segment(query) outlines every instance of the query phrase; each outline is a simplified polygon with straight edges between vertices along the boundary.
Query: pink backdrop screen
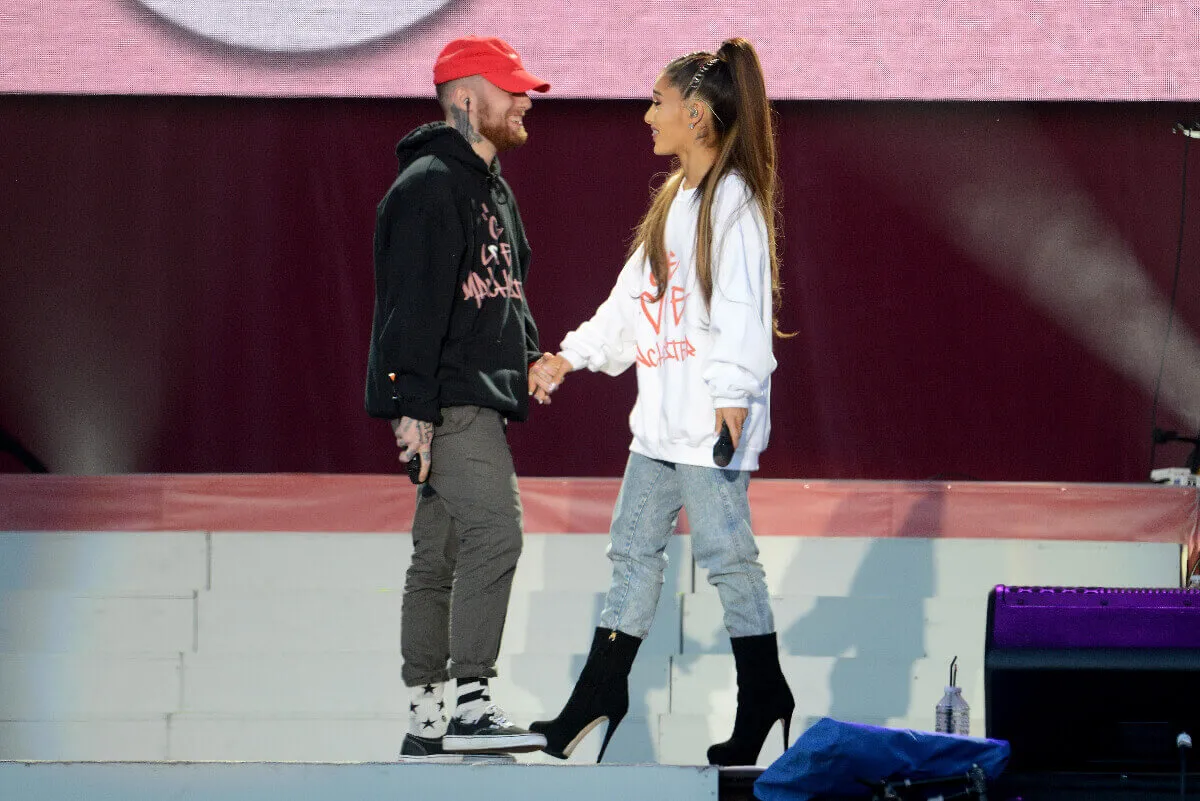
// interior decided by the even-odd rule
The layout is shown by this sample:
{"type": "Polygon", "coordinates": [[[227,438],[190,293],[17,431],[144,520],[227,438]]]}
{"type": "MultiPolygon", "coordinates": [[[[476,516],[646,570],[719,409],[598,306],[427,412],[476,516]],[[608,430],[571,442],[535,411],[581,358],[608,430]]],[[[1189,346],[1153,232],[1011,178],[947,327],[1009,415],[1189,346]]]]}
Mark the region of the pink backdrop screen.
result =
{"type": "Polygon", "coordinates": [[[1127,0],[811,0],[801,3],[737,0],[698,6],[673,0],[618,0],[551,3],[522,0],[174,0],[9,0],[0,11],[0,93],[418,97],[432,95],[431,63],[447,40],[468,33],[501,35],[517,47],[529,68],[554,83],[553,97],[626,98],[644,96],[662,65],[679,54],[714,47],[731,34],[749,37],[761,51],[772,95],[778,99],[1186,100],[1200,99],[1200,75],[1193,58],[1200,5],[1174,0],[1153,3],[1127,0]]]}

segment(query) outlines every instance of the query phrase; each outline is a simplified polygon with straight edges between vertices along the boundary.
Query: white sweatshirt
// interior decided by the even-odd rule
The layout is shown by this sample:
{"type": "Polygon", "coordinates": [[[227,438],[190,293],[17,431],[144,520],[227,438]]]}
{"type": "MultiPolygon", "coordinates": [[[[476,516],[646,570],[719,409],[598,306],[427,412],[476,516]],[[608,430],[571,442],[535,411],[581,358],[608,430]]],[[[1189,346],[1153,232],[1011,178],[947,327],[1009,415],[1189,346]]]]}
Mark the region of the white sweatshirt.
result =
{"type": "Polygon", "coordinates": [[[648,259],[640,249],[626,262],[610,295],[590,319],[565,337],[560,352],[575,367],[617,375],[637,362],[638,397],[630,416],[632,451],[659,460],[716,468],[712,458],[716,407],[743,407],[749,409],[741,441],[727,470],[757,470],[759,453],[767,447],[770,430],[769,406],[770,376],[774,369],[771,276],[767,231],[760,211],[741,176],[731,172],[719,182],[713,204],[714,272],[711,308],[707,310],[696,275],[694,253],[700,198],[699,189],[679,189],[669,211],[664,234],[671,274],[664,298],[654,303],[655,289],[648,259]]]}

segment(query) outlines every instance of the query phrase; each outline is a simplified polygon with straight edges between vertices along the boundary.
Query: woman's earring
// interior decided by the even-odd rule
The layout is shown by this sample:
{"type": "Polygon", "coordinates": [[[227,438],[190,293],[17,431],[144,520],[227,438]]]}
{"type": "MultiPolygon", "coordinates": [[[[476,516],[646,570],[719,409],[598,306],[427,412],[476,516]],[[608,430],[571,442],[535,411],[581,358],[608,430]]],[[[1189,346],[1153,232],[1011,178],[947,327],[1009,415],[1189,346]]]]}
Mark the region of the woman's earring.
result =
{"type": "Polygon", "coordinates": [[[695,123],[691,123],[690,125],[689,123],[689,129],[694,129],[695,127],[695,123]]]}

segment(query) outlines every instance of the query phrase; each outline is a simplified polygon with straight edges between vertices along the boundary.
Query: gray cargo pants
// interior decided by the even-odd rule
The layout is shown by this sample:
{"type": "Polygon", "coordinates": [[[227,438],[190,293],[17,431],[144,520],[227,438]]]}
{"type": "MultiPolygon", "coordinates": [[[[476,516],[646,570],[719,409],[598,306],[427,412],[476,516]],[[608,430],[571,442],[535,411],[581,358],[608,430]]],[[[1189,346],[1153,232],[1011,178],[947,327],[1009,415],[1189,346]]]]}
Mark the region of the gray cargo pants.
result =
{"type": "Polygon", "coordinates": [[[472,406],[442,408],[443,423],[435,428],[431,449],[432,468],[427,483],[420,487],[413,523],[413,553],[404,588],[401,627],[402,679],[408,687],[466,677],[493,677],[505,621],[514,573],[522,545],[522,510],[513,462],[505,433],[505,420],[497,410],[472,406]]]}

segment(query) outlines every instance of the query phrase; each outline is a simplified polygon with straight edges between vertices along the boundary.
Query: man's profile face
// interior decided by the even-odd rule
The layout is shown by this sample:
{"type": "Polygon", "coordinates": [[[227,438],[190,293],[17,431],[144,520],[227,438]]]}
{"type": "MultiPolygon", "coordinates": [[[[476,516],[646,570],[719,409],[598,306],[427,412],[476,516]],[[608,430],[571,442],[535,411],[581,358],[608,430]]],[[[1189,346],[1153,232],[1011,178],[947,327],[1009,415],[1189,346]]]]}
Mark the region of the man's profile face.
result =
{"type": "Polygon", "coordinates": [[[533,103],[525,93],[511,93],[501,89],[485,79],[478,82],[476,91],[479,98],[478,119],[479,133],[490,141],[496,148],[498,153],[514,149],[524,144],[529,135],[523,124],[523,117],[533,103]]]}

